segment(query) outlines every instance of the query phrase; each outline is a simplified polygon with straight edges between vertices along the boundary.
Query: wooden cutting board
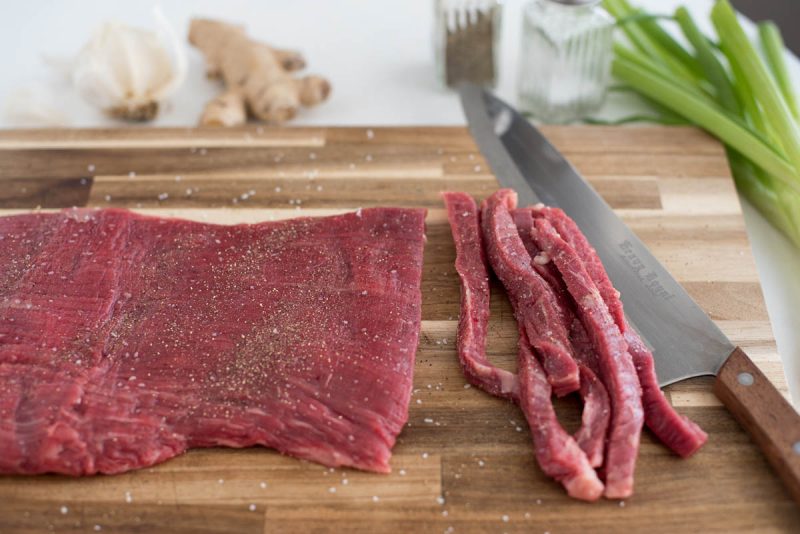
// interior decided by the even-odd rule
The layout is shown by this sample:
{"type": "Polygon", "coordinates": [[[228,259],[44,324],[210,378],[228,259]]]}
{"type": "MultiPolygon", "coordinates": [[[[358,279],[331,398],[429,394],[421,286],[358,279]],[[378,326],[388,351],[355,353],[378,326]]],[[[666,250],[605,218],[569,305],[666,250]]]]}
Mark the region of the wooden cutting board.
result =
{"type": "MultiPolygon", "coordinates": [[[[0,134],[0,214],[73,206],[124,206],[150,213],[226,223],[326,214],[376,205],[422,206],[429,209],[423,283],[423,322],[409,422],[394,451],[392,475],[377,475],[299,461],[262,448],[196,450],[156,467],[122,475],[72,479],[60,476],[0,477],[0,532],[335,532],[434,532],[739,531],[798,531],[800,513],[749,438],[711,394],[709,379],[696,379],[667,388],[668,399],[709,433],[709,443],[691,460],[677,459],[645,432],[639,457],[635,495],[626,501],[578,502],[567,498],[560,486],[543,476],[536,465],[526,424],[518,408],[465,385],[453,348],[460,301],[452,240],[438,192],[462,189],[482,199],[498,186],[464,128],[370,128],[272,129],[249,127],[229,130],[163,129],[6,131],[0,134]]],[[[702,132],[686,128],[549,127],[544,130],[736,344],[741,345],[785,394],[786,386],[750,251],[739,204],[721,146],[702,132]]],[[[513,369],[517,330],[502,289],[494,287],[488,352],[495,361],[513,369]]],[[[569,398],[556,404],[565,426],[575,428],[579,419],[578,402],[569,398]]]]}

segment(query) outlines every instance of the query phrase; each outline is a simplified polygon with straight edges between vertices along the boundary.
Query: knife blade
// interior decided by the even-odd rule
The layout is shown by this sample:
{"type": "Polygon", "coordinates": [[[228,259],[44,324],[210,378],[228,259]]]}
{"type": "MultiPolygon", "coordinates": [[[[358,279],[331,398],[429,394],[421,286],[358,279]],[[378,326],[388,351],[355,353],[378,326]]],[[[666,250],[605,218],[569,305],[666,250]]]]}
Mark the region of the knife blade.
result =
{"type": "Polygon", "coordinates": [[[619,290],[628,319],[650,346],[656,360],[657,375],[662,386],[695,376],[715,375],[735,347],[673,277],[667,271],[640,240],[546,138],[528,121],[507,104],[477,86],[465,86],[460,93],[472,134],[501,185],[516,190],[522,207],[540,202],[563,209],[577,224],[599,255],[615,287],[619,290]]]}
{"type": "Polygon", "coordinates": [[[717,375],[713,388],[715,393],[757,442],[798,503],[800,503],[800,416],[744,352],[733,344],[602,198],[546,138],[543,134],[509,105],[487,91],[472,84],[462,84],[459,91],[471,134],[501,185],[516,190],[522,207],[540,202],[560,208],[574,220],[597,252],[613,284],[620,292],[627,318],[652,349],[660,385],[664,386],[687,378],[704,375],[717,375]]]}

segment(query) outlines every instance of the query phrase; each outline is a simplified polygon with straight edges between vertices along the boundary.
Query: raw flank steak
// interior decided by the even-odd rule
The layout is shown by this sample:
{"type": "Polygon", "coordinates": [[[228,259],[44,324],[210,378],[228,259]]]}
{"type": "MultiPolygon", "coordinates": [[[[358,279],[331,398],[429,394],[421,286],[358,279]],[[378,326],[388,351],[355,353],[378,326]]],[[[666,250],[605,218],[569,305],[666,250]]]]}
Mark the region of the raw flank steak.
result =
{"type": "Polygon", "coordinates": [[[73,210],[0,217],[0,472],[30,474],[52,472],[74,475],[121,472],[155,464],[193,447],[262,445],[330,466],[347,466],[388,473],[391,450],[407,417],[421,316],[420,288],[425,210],[376,208],[330,217],[227,226],[142,216],[123,210],[73,210]]]}
{"type": "Polygon", "coordinates": [[[601,494],[609,498],[626,498],[633,493],[633,477],[643,421],[671,450],[684,457],[695,453],[706,440],[706,434],[693,422],[676,412],[658,387],[652,354],[626,320],[618,293],[612,285],[598,256],[574,222],[561,210],[540,205],[516,209],[516,193],[502,188],[483,202],[482,213],[476,213],[474,200],[462,193],[443,193],[457,250],[456,269],[462,281],[462,307],[459,328],[459,354],[465,375],[474,384],[495,395],[509,398],[520,404],[531,429],[536,457],[543,472],[563,484],[570,497],[595,501],[601,494]],[[489,317],[486,255],[509,295],[520,328],[518,373],[511,373],[518,390],[508,394],[497,385],[499,370],[486,359],[486,333],[489,317]],[[569,436],[559,424],[552,406],[551,396],[570,363],[578,370],[583,408],[581,426],[574,436],[569,436]],[[468,359],[464,357],[461,340],[471,340],[468,359]],[[480,373],[475,372],[475,362],[481,362],[480,373]],[[474,343],[476,330],[484,334],[474,343]]]}
{"type": "Polygon", "coordinates": [[[570,496],[583,500],[592,501],[599,499],[603,493],[604,487],[590,463],[585,453],[571,436],[566,433],[558,421],[551,400],[551,387],[541,366],[531,351],[530,344],[524,330],[520,327],[519,352],[520,404],[530,428],[537,462],[544,473],[558,481],[563,485],[570,496]]]}
{"type": "MultiPolygon", "coordinates": [[[[475,201],[468,194],[456,192],[444,192],[443,196],[456,248],[456,270],[461,281],[461,307],[457,337],[460,365],[466,377],[472,384],[497,397],[508,398],[520,404],[518,375],[495,366],[486,358],[486,335],[489,318],[489,296],[488,269],[482,243],[479,215],[475,201]]],[[[610,416],[609,401],[606,390],[593,371],[584,364],[579,363],[580,392],[584,405],[581,425],[574,437],[580,447],[586,454],[591,468],[602,464],[605,439],[610,416]]],[[[572,320],[572,313],[568,308],[566,289],[552,263],[532,263],[532,267],[545,279],[559,297],[559,305],[564,307],[562,311],[566,320],[572,320]]],[[[533,227],[533,218],[529,209],[512,210],[519,236],[529,253],[536,256],[540,252],[534,243],[530,234],[533,227]]],[[[585,338],[586,334],[579,322],[575,321],[585,338]]],[[[587,348],[593,358],[591,346],[587,348]]],[[[587,338],[584,344],[590,344],[587,338]]],[[[581,361],[577,353],[576,360],[581,361]]],[[[540,398],[539,403],[545,402],[540,398]]]]}
{"type": "Polygon", "coordinates": [[[596,352],[599,374],[607,389],[611,405],[611,419],[606,450],[605,467],[605,495],[610,498],[625,498],[633,493],[633,479],[644,415],[641,400],[641,389],[636,371],[623,336],[577,253],[564,241],[546,219],[536,219],[533,233],[534,239],[540,247],[552,260],[561,274],[569,292],[576,303],[577,315],[583,324],[596,352]]]}
{"type": "Polygon", "coordinates": [[[559,397],[580,389],[579,371],[568,336],[557,296],[546,281],[532,268],[530,256],[519,236],[510,212],[516,207],[516,192],[503,188],[485,200],[481,208],[481,223],[489,263],[507,291],[517,320],[524,329],[539,358],[554,392],[559,397]]]}
{"type": "Polygon", "coordinates": [[[531,267],[547,282],[556,298],[561,320],[569,333],[575,359],[578,363],[580,378],[580,394],[584,403],[581,426],[574,436],[581,448],[586,454],[592,467],[598,467],[602,464],[607,430],[610,417],[610,402],[604,385],[597,377],[596,359],[593,348],[583,325],[575,316],[573,303],[562,278],[550,259],[533,240],[534,221],[532,208],[519,208],[511,210],[512,217],[517,228],[518,234],[530,256],[531,267]]]}
{"type": "Polygon", "coordinates": [[[594,282],[611,313],[618,327],[623,333],[642,388],[642,400],[646,424],[661,442],[681,457],[689,457],[702,447],[707,440],[707,434],[695,423],[687,417],[677,413],[666,399],[658,384],[653,356],[636,332],[627,324],[619,294],[614,288],[596,252],[574,222],[561,209],[548,207],[538,207],[532,210],[533,216],[547,219],[567,243],[576,251],[594,282]]]}
{"type": "Polygon", "coordinates": [[[519,384],[516,374],[492,365],[486,357],[486,347],[490,297],[488,269],[485,252],[483,248],[478,209],[474,200],[468,194],[455,192],[445,192],[443,197],[448,213],[448,217],[456,248],[456,270],[459,276],[461,291],[461,304],[457,338],[457,348],[461,367],[468,380],[474,385],[498,397],[518,400],[519,384]]]}

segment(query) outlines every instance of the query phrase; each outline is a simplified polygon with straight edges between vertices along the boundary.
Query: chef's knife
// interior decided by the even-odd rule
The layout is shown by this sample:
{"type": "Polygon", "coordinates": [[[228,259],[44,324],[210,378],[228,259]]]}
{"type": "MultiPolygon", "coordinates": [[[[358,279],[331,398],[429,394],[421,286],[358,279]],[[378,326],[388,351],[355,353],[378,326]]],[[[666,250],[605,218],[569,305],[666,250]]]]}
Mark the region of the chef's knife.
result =
{"type": "Polygon", "coordinates": [[[465,84],[460,87],[461,100],[472,135],[501,185],[517,191],[521,207],[540,202],[563,209],[577,224],[598,253],[615,287],[619,290],[628,319],[650,346],[654,355],[659,383],[663,386],[687,378],[704,375],[716,375],[713,391],[755,440],[786,485],[796,501],[800,504],[800,416],[767,379],[741,348],[735,346],[585,180],[536,128],[510,106],[490,93],[472,84],[465,84]]]}

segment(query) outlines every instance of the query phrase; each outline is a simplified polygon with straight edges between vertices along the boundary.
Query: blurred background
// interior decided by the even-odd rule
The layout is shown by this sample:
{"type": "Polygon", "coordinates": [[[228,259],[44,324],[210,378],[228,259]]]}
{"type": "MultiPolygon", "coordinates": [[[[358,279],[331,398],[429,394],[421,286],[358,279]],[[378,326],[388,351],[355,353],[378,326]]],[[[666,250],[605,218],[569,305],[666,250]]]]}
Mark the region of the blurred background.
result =
{"type": "Polygon", "coordinates": [[[787,46],[796,54],[800,53],[800,29],[796,26],[800,18],[800,3],[795,0],[735,0],[731,3],[740,11],[754,21],[769,20],[775,21],[781,29],[787,46]]]}
{"type": "MultiPolygon", "coordinates": [[[[383,1],[345,0],[330,1],[314,0],[270,1],[161,0],[158,4],[180,40],[185,44],[189,62],[188,76],[180,89],[151,125],[195,125],[205,103],[221,92],[218,83],[206,79],[204,57],[185,41],[191,16],[218,18],[245,25],[248,34],[277,46],[300,50],[306,57],[309,72],[320,73],[329,79],[334,89],[327,104],[304,111],[292,124],[463,124],[463,117],[456,97],[436,80],[433,48],[434,0],[383,1]]],[[[135,27],[157,29],[152,13],[153,1],[87,0],[74,1],[30,0],[4,5],[0,46],[7,51],[0,69],[0,104],[5,103],[9,95],[20,88],[52,83],[57,74],[46,63],[74,57],[96,28],[108,21],[116,20],[135,27]]],[[[503,7],[497,93],[516,104],[516,86],[524,0],[506,0],[503,7]]],[[[734,0],[734,4],[755,19],[772,18],[782,27],[788,45],[800,46],[800,32],[795,25],[800,19],[800,3],[795,0],[734,0]]],[[[67,87],[59,95],[59,104],[75,126],[121,125],[87,104],[67,87]]],[[[687,5],[703,29],[710,30],[708,18],[712,0],[638,0],[633,3],[650,11],[668,13],[679,5],[687,5]]],[[[641,109],[639,99],[626,95],[612,94],[598,116],[608,118],[631,114],[641,109]]],[[[0,127],[15,126],[5,112],[0,118],[0,127]]]]}

